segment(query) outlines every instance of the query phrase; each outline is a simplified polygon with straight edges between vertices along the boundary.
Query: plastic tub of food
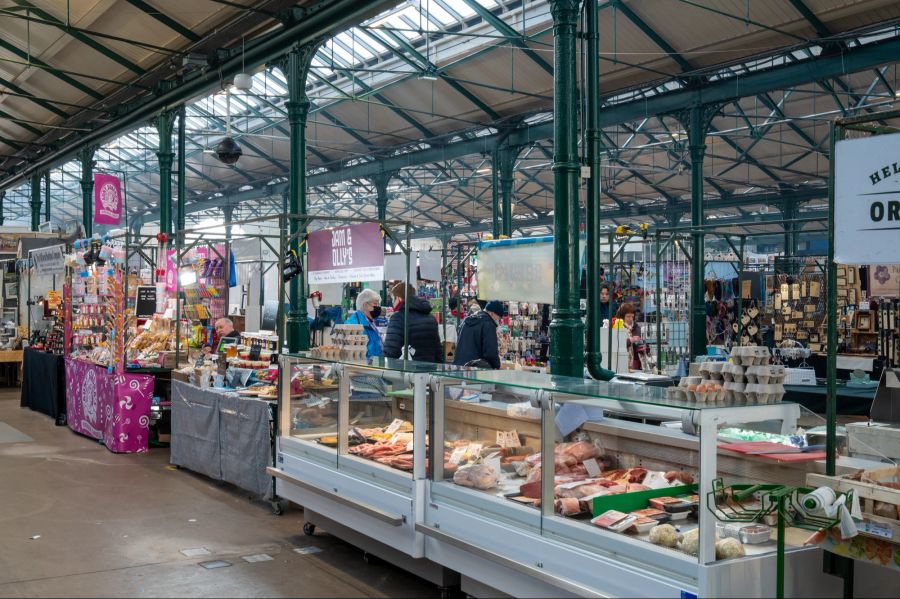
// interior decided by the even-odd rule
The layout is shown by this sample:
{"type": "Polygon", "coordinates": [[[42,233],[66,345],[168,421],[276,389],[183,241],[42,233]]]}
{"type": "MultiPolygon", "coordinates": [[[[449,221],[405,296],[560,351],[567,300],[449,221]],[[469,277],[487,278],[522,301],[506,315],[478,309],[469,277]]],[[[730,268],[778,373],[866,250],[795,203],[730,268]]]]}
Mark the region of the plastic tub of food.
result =
{"type": "Polygon", "coordinates": [[[772,529],[768,525],[762,524],[751,524],[740,527],[739,535],[739,539],[742,543],[749,544],[759,544],[768,542],[770,540],[772,529]]]}
{"type": "Polygon", "coordinates": [[[658,524],[667,523],[671,518],[670,514],[669,514],[663,510],[655,508],[646,508],[644,509],[632,511],[631,514],[640,518],[648,518],[653,520],[658,524]]]}
{"type": "Polygon", "coordinates": [[[641,517],[637,517],[633,522],[632,526],[639,534],[649,532],[650,529],[659,524],[658,521],[651,518],[641,517]]]}

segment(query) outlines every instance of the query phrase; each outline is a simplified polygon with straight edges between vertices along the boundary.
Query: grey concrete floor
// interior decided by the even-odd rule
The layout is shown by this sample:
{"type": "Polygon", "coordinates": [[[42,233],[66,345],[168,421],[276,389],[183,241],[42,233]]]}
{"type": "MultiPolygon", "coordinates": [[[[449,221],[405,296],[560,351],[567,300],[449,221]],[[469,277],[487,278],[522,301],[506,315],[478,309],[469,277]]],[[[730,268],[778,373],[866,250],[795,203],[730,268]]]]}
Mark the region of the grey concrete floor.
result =
{"type": "Polygon", "coordinates": [[[168,449],[151,449],[149,454],[115,455],[96,442],[55,425],[50,417],[19,407],[19,389],[0,389],[0,420],[35,439],[31,442],[0,443],[0,597],[165,596],[216,597],[438,597],[435,587],[388,564],[365,564],[361,551],[321,532],[312,537],[302,535],[303,511],[293,506],[283,516],[275,516],[267,503],[252,500],[238,489],[168,466],[168,449]],[[230,566],[206,570],[200,562],[225,560],[230,566]],[[265,553],[273,560],[250,563],[241,557],[265,553]],[[210,554],[188,558],[181,550],[206,548],[210,554]],[[293,549],[314,546],[322,551],[303,555],[293,549]]]}

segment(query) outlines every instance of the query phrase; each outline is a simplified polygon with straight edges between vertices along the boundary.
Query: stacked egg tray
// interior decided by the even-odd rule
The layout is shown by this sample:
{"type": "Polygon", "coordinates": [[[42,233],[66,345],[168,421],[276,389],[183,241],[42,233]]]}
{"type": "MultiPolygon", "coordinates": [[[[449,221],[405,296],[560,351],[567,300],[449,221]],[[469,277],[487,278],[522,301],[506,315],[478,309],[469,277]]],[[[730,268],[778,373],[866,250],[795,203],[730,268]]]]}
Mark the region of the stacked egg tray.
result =
{"type": "Polygon", "coordinates": [[[335,325],[331,334],[333,344],[339,348],[339,354],[341,359],[354,360],[365,360],[367,350],[368,338],[365,332],[363,325],[351,324],[345,324],[341,325],[335,325]]]}
{"type": "Polygon", "coordinates": [[[690,376],[682,377],[678,387],[672,387],[667,390],[669,398],[700,402],[717,402],[722,401],[752,403],[756,404],[775,403],[781,400],[785,393],[783,386],[786,374],[784,365],[770,365],[771,357],[770,350],[763,346],[737,346],[731,349],[729,362],[710,361],[701,363],[699,367],[700,376],[690,376]]]}

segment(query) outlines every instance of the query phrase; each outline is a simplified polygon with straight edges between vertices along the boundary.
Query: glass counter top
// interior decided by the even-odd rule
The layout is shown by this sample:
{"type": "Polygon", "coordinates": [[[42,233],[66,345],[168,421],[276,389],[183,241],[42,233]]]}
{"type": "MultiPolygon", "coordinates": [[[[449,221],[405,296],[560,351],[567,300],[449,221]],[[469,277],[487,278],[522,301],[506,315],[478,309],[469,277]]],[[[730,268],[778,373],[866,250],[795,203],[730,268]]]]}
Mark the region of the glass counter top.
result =
{"type": "Polygon", "coordinates": [[[703,410],[768,405],[745,400],[698,402],[677,398],[669,397],[665,388],[635,383],[612,381],[608,382],[524,371],[479,369],[459,366],[379,357],[362,360],[328,359],[312,356],[309,352],[284,353],[284,356],[323,362],[414,374],[431,374],[475,384],[491,384],[530,390],[539,390],[567,396],[563,401],[586,401],[592,399],[604,399],[668,407],[689,410],[703,410]]]}
{"type": "Polygon", "coordinates": [[[441,364],[411,360],[395,359],[380,357],[376,357],[359,360],[338,358],[334,359],[328,359],[313,355],[309,352],[301,352],[289,353],[282,353],[284,357],[303,359],[321,362],[354,366],[390,371],[401,372],[413,374],[428,373],[440,374],[453,371],[466,370],[473,370],[449,364],[441,364]]]}
{"type": "Polygon", "coordinates": [[[665,388],[635,383],[612,381],[608,382],[523,371],[503,370],[459,369],[442,373],[445,377],[479,384],[492,384],[531,390],[541,390],[556,394],[567,395],[564,401],[584,401],[597,398],[691,410],[717,409],[764,405],[749,401],[721,401],[699,402],[669,397],[665,388]]]}

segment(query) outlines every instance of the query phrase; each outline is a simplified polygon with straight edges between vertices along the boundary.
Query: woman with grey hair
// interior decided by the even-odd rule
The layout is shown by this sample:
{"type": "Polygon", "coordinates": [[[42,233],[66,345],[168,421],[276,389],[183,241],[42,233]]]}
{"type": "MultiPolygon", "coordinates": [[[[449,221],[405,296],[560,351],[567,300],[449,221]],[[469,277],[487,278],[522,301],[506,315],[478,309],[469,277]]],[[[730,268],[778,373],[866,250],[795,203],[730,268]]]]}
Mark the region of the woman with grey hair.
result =
{"type": "Polygon", "coordinates": [[[349,324],[357,324],[362,325],[368,338],[367,349],[367,358],[382,356],[383,343],[374,321],[381,313],[381,297],[377,292],[371,289],[364,289],[356,296],[356,311],[344,323],[349,324]]]}

